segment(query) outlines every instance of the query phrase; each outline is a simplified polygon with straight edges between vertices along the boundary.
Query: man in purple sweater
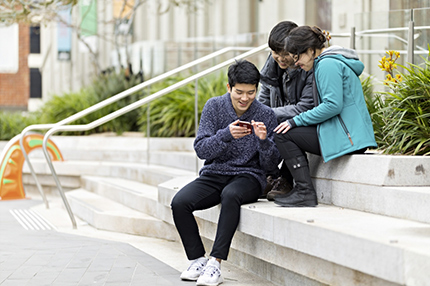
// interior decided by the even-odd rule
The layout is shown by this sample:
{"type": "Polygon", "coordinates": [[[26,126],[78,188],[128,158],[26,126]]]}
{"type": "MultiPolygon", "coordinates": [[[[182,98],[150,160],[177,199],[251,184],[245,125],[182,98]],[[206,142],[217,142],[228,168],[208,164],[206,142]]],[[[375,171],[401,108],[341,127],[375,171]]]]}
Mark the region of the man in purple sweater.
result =
{"type": "Polygon", "coordinates": [[[196,285],[218,285],[223,282],[220,269],[221,260],[226,260],[228,255],[231,242],[239,222],[241,205],[256,202],[266,185],[266,172],[275,168],[280,162],[280,156],[273,139],[273,131],[277,124],[277,119],[272,109],[255,100],[260,76],[258,69],[250,62],[243,60],[232,64],[228,70],[228,93],[208,100],[202,112],[198,133],[194,143],[194,147],[198,157],[206,160],[200,172],[198,178],[181,189],[174,197],[171,204],[174,221],[180,236],[188,258],[191,262],[190,266],[181,275],[182,280],[198,281],[196,285]],[[205,257],[205,252],[193,211],[207,209],[221,204],[216,236],[209,259],[205,257]],[[242,121],[251,122],[251,128],[242,125],[242,121]]]}

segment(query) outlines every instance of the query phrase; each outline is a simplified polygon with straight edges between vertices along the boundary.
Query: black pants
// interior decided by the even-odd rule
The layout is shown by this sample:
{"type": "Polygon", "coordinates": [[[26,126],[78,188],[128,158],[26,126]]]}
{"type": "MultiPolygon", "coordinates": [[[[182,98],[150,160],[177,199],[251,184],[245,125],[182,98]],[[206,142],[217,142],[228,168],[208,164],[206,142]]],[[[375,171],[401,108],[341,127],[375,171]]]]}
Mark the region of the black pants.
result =
{"type": "MultiPolygon", "coordinates": [[[[279,134],[275,133],[275,142],[279,151],[281,155],[284,160],[301,156],[306,156],[306,152],[307,152],[321,156],[321,152],[319,142],[316,126],[308,126],[304,127],[298,127],[291,129],[285,134],[279,134]]],[[[350,153],[348,154],[363,154],[368,148],[364,148],[350,153]]]]}
{"type": "Polygon", "coordinates": [[[221,204],[221,209],[219,217],[216,236],[210,256],[226,260],[228,255],[232,239],[239,223],[240,217],[240,208],[242,204],[252,203],[257,201],[261,193],[261,187],[257,179],[248,174],[242,174],[233,176],[219,175],[205,175],[201,176],[181,189],[174,197],[171,204],[174,222],[182,241],[187,256],[189,260],[193,260],[205,255],[205,250],[199,234],[198,226],[193,215],[193,211],[206,209],[221,204]]]}
{"type": "Polygon", "coordinates": [[[317,155],[321,155],[318,137],[317,133],[316,126],[309,126],[305,127],[297,127],[290,130],[284,134],[275,134],[275,142],[280,153],[283,159],[288,160],[286,159],[295,158],[301,156],[306,156],[306,152],[312,153],[317,155]]]}

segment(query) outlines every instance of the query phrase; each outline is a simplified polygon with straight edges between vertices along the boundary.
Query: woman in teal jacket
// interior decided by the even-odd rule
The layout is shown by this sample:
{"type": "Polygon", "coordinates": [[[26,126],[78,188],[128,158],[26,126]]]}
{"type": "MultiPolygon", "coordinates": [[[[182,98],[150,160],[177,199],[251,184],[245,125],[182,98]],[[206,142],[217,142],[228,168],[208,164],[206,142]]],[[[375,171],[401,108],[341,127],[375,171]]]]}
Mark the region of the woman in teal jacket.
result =
{"type": "Polygon", "coordinates": [[[360,154],[365,152],[367,148],[377,146],[375,139],[371,119],[365,101],[359,76],[364,68],[355,51],[337,46],[325,47],[326,38],[319,27],[300,26],[292,30],[286,40],[285,48],[293,58],[296,65],[307,71],[314,69],[315,82],[314,95],[318,100],[317,106],[290,119],[279,124],[275,130],[275,141],[283,159],[293,176],[295,183],[293,190],[287,195],[275,197],[275,203],[282,206],[291,207],[314,206],[318,205],[316,193],[311,180],[308,164],[305,152],[321,155],[325,162],[346,154],[360,154]]]}

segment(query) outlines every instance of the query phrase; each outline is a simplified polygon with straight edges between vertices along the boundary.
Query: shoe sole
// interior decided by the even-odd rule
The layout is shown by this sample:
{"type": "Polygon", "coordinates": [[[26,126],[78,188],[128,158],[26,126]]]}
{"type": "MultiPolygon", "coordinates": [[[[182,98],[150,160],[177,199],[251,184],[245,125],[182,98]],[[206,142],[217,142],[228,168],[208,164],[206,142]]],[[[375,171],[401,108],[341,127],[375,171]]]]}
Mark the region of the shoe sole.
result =
{"type": "Polygon", "coordinates": [[[275,201],[275,204],[279,205],[283,207],[315,207],[319,204],[311,203],[307,203],[305,202],[297,204],[288,204],[277,201],[275,201]]]}
{"type": "Polygon", "coordinates": [[[198,276],[197,278],[186,278],[180,277],[181,280],[186,281],[197,281],[198,280],[198,276]]]}
{"type": "Polygon", "coordinates": [[[289,191],[291,192],[289,192],[285,194],[286,193],[272,195],[268,195],[267,198],[268,201],[275,201],[277,197],[282,196],[280,197],[284,198],[288,197],[293,194],[293,192],[289,191]]]}
{"type": "Polygon", "coordinates": [[[221,281],[216,284],[204,283],[199,283],[195,285],[197,286],[215,286],[219,285],[223,283],[223,278],[221,281]]]}

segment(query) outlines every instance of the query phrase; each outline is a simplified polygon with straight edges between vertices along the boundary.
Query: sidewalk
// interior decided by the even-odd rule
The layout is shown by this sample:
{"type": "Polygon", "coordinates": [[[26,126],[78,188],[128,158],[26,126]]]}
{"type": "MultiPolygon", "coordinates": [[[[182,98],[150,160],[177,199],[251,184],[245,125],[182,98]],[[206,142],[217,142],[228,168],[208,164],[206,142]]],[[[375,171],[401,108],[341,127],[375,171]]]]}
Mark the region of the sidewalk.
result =
{"type": "MultiPolygon", "coordinates": [[[[58,285],[62,286],[77,285],[138,285],[142,286],[195,285],[195,283],[179,280],[180,271],[189,265],[180,243],[176,242],[144,237],[97,230],[87,225],[77,218],[78,228],[74,230],[59,198],[50,201],[50,209],[46,209],[41,200],[33,200],[29,199],[8,201],[0,201],[0,286],[15,285],[58,285]]],[[[222,270],[225,281],[223,285],[274,285],[224,261],[222,270]]]]}

